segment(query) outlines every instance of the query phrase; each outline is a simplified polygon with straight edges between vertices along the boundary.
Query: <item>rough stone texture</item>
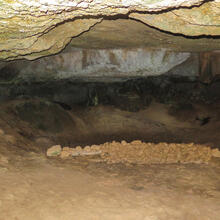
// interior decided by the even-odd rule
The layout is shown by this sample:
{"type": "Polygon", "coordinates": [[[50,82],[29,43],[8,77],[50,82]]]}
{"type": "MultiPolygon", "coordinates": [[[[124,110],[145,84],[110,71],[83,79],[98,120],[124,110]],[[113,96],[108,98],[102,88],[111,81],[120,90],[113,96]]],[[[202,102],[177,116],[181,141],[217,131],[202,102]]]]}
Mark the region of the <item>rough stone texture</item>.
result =
{"type": "MultiPolygon", "coordinates": [[[[106,0],[102,1],[98,0],[79,0],[75,1],[71,0],[66,0],[62,1],[56,0],[51,1],[41,0],[31,0],[27,1],[21,0],[15,0],[11,1],[5,0],[0,0],[1,9],[0,14],[1,18],[0,23],[0,59],[8,60],[24,58],[29,59],[34,59],[51,54],[57,53],[64,48],[66,44],[70,41],[71,37],[75,37],[84,32],[97,23],[101,22],[102,18],[106,16],[127,15],[132,12],[151,12],[148,16],[157,17],[160,21],[160,16],[159,12],[169,12],[161,14],[166,20],[169,15],[171,9],[179,8],[177,16],[184,16],[183,20],[185,21],[187,17],[194,24],[193,35],[201,35],[201,31],[204,30],[205,34],[214,35],[219,34],[219,0],[211,1],[208,5],[208,11],[202,7],[195,7],[198,11],[191,13],[187,11],[183,7],[197,6],[203,2],[202,0],[147,0],[139,0],[133,1],[129,0],[106,0]],[[152,12],[158,12],[153,15],[152,12]],[[199,24],[203,24],[202,28],[199,24]],[[210,27],[204,28],[208,25],[210,27]]],[[[183,34],[188,34],[188,28],[183,28],[184,22],[180,22],[176,19],[174,20],[178,22],[176,27],[180,29],[174,32],[179,34],[179,30],[183,30],[183,34]]],[[[173,24],[163,24],[162,30],[168,30],[173,31],[173,24]]],[[[143,14],[139,19],[145,22],[146,14],[143,14]]]]}
{"type": "Polygon", "coordinates": [[[166,31],[174,33],[181,34],[189,36],[208,35],[220,35],[220,5],[218,0],[213,2],[208,2],[199,7],[195,7],[190,9],[186,8],[179,10],[172,10],[166,13],[156,14],[144,14],[146,15],[135,13],[131,13],[128,17],[134,18],[143,22],[149,25],[160,29],[166,31]]]}
{"type": "MultiPolygon", "coordinates": [[[[71,39],[70,45],[74,47],[99,49],[108,48],[130,48],[145,47],[149,49],[157,49],[166,48],[173,51],[192,52],[209,51],[220,50],[220,38],[209,38],[201,37],[196,39],[179,35],[170,34],[150,27],[143,23],[136,20],[130,19],[119,19],[115,20],[104,20],[91,28],[90,31],[86,32],[75,38],[71,39]]],[[[145,16],[141,14],[141,16],[145,16]]]]}
{"type": "MultiPolygon", "coordinates": [[[[69,48],[61,53],[54,56],[47,57],[32,61],[25,61],[21,64],[16,66],[16,70],[20,68],[19,72],[14,80],[30,81],[41,81],[66,79],[77,78],[90,80],[99,79],[109,80],[113,79],[116,80],[125,77],[137,77],[155,75],[160,75],[166,73],[175,67],[185,62],[191,55],[190,53],[182,52],[173,52],[165,50],[161,50],[133,49],[90,49],[92,50],[84,49],[75,49],[69,48]]],[[[192,67],[189,71],[185,70],[182,72],[188,72],[192,76],[196,74],[197,67],[196,59],[192,67]]],[[[181,74],[182,70],[176,70],[176,75],[181,74]]],[[[183,69],[188,67],[185,64],[183,69]]]]}
{"type": "Polygon", "coordinates": [[[80,156],[93,155],[100,154],[103,160],[109,163],[122,163],[145,164],[161,164],[184,163],[207,163],[211,159],[212,155],[212,151],[210,147],[200,145],[192,144],[173,144],[161,143],[157,144],[149,143],[144,143],[138,140],[128,143],[126,141],[118,142],[106,143],[102,145],[98,145],[86,146],[83,150],[79,147],[75,148],[76,149],[65,147],[60,155],[62,159],[69,157],[70,155],[75,156],[80,156]]]}
{"type": "MultiPolygon", "coordinates": [[[[1,53],[0,57],[7,60],[23,58],[24,57],[27,59],[34,59],[56,53],[63,49],[70,41],[73,36],[76,36],[83,32],[88,30],[91,26],[100,21],[102,19],[80,19],[73,21],[69,21],[65,23],[61,24],[55,28],[54,26],[51,31],[46,30],[45,32],[37,34],[33,33],[32,32],[33,36],[31,35],[24,38],[19,39],[15,39],[11,36],[12,39],[6,39],[7,45],[0,41],[0,49],[1,53]]],[[[16,33],[13,34],[16,36],[16,33]]]]}
{"type": "Polygon", "coordinates": [[[51,147],[47,150],[47,152],[46,153],[48,157],[50,157],[57,156],[61,154],[62,149],[60,145],[55,145],[51,147]]]}
{"type": "Polygon", "coordinates": [[[220,159],[220,150],[216,148],[217,149],[213,149],[212,152],[212,156],[215,157],[219,157],[220,159]]]}
{"type": "Polygon", "coordinates": [[[118,163],[122,162],[127,163],[147,164],[180,163],[206,163],[210,160],[212,155],[209,147],[199,145],[191,144],[171,144],[163,143],[157,144],[147,143],[143,143],[140,141],[134,141],[130,143],[118,143],[120,142],[105,143],[102,147],[102,158],[106,161],[110,163],[118,163]]]}

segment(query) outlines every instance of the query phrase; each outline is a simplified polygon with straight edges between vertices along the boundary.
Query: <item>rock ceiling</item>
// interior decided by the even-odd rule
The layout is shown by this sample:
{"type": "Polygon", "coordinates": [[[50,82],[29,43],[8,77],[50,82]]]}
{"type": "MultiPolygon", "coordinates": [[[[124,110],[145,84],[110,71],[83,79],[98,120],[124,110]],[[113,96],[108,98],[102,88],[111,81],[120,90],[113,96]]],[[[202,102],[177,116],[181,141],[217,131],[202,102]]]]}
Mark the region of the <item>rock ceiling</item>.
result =
{"type": "Polygon", "coordinates": [[[178,51],[197,51],[220,50],[220,0],[207,1],[197,0],[0,0],[1,9],[0,12],[0,60],[10,60],[26,58],[30,60],[49,55],[58,53],[70,43],[71,47],[94,48],[113,48],[128,47],[166,48],[178,51]]]}

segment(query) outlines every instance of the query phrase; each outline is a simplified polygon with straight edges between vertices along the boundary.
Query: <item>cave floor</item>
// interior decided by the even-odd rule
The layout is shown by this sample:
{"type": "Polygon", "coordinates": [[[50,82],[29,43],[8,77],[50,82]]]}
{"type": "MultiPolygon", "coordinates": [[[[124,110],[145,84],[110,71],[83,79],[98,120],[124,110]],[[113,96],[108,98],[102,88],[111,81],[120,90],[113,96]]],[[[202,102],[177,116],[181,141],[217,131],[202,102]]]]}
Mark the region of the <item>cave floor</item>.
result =
{"type": "Polygon", "coordinates": [[[10,220],[14,219],[19,220],[59,220],[80,219],[84,220],[101,219],[110,220],[114,219],[163,220],[182,220],[218,220],[220,216],[220,160],[213,161],[208,165],[194,165],[190,164],[186,165],[129,165],[119,164],[111,165],[103,163],[93,158],[86,158],[72,159],[63,161],[55,159],[48,159],[43,155],[31,152],[23,156],[17,157],[12,167],[8,168],[2,166],[0,169],[0,220],[10,220]]]}
{"type": "Polygon", "coordinates": [[[107,164],[98,157],[91,156],[79,157],[69,159],[49,158],[45,157],[45,149],[52,145],[61,143],[65,146],[75,143],[84,145],[118,139],[132,140],[145,138],[150,141],[185,142],[206,143],[218,148],[219,142],[219,105],[210,106],[210,111],[204,106],[188,111],[168,111],[167,107],[158,103],[154,103],[146,109],[137,113],[126,112],[112,107],[98,106],[84,110],[75,108],[68,112],[69,119],[61,108],[57,110],[44,109],[45,105],[35,109],[31,105],[31,114],[24,113],[24,109],[30,113],[30,106],[17,101],[12,103],[6,103],[0,106],[0,206],[0,220],[68,220],[72,219],[83,220],[113,219],[162,220],[216,220],[220,219],[220,158],[214,158],[207,164],[171,164],[149,165],[125,164],[121,163],[115,164],[107,164]],[[211,117],[210,122],[201,126],[201,120],[197,121],[197,117],[211,117]],[[60,121],[50,119],[52,113],[62,118],[62,122],[66,123],[66,128],[60,121]],[[43,118],[35,111],[49,114],[43,118]],[[56,123],[63,129],[53,130],[56,123]],[[48,123],[52,125],[45,128],[48,123]],[[41,124],[35,124],[41,120],[41,124]]]}

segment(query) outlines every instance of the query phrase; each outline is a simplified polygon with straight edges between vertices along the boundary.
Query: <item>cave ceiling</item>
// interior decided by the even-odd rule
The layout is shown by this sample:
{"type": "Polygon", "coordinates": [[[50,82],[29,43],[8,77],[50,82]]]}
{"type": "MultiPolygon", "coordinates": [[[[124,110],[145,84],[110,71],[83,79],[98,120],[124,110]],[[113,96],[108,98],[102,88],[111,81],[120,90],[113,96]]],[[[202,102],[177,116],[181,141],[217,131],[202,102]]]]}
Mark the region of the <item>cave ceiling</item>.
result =
{"type": "Polygon", "coordinates": [[[0,12],[0,59],[3,61],[20,59],[24,58],[30,60],[58,53],[68,45],[68,47],[73,47],[94,49],[99,48],[130,48],[145,47],[154,49],[157,48],[164,48],[177,51],[216,51],[220,50],[220,0],[209,1],[195,0],[91,0],[28,0],[0,0],[1,9],[0,12]]]}

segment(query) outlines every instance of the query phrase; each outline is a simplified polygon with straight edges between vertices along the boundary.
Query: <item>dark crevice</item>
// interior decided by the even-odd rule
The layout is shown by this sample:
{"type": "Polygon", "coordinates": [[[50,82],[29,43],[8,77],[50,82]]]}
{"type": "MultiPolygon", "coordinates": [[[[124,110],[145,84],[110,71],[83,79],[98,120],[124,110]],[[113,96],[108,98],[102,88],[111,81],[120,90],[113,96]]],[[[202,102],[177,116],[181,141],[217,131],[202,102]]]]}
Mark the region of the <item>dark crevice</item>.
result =
{"type": "Polygon", "coordinates": [[[65,110],[70,110],[73,108],[71,106],[65,103],[56,101],[53,101],[53,103],[57,104],[63,108],[65,110]]]}
{"type": "Polygon", "coordinates": [[[148,24],[140,20],[134,18],[130,18],[130,19],[141,23],[151,28],[161,32],[162,33],[168,34],[174,36],[181,37],[189,39],[214,39],[212,40],[216,39],[220,39],[220,35],[214,35],[216,36],[210,35],[203,35],[193,36],[189,36],[179,33],[175,33],[164,30],[161,29],[148,24]]]}
{"type": "MultiPolygon", "coordinates": [[[[128,13],[124,14],[120,14],[109,16],[100,14],[98,15],[86,15],[78,16],[72,19],[66,20],[54,25],[49,29],[46,31],[48,32],[53,29],[67,22],[71,22],[80,19],[102,19],[102,20],[90,26],[88,29],[73,37],[71,38],[76,38],[88,32],[95,26],[102,22],[104,20],[112,20],[114,21],[120,19],[128,19],[133,20],[137,22],[139,22],[153,29],[166,34],[178,37],[182,37],[188,39],[214,39],[212,40],[220,39],[220,35],[212,36],[214,35],[208,35],[191,36],[185,35],[181,33],[175,33],[158,28],[139,20],[140,19],[131,18],[128,16],[132,13],[147,14],[160,14],[169,12],[174,10],[181,9],[191,9],[197,7],[199,7],[205,3],[215,1],[213,0],[205,0],[200,4],[187,7],[188,6],[182,6],[169,8],[164,10],[156,11],[151,11],[153,12],[146,11],[130,10],[128,13]]],[[[62,50],[56,53],[49,55],[45,55],[45,57],[53,56],[54,55],[58,54],[64,50],[68,45],[68,43],[62,50]]],[[[25,60],[25,58],[18,58],[20,59],[15,59],[18,60],[25,60]]],[[[25,54],[24,56],[30,55],[33,53],[28,53],[30,54],[25,54]]],[[[43,56],[40,57],[33,60],[36,60],[42,58],[43,56]]],[[[44,34],[46,33],[42,33],[42,35],[44,34]]]]}
{"type": "MultiPolygon", "coordinates": [[[[202,4],[197,5],[189,6],[190,7],[184,6],[169,8],[164,10],[158,11],[148,12],[150,11],[143,11],[131,10],[126,14],[120,14],[109,16],[100,14],[100,15],[93,16],[95,15],[86,15],[75,17],[74,19],[70,19],[66,21],[64,21],[56,25],[55,27],[64,24],[62,23],[70,22],[74,21],[78,19],[97,19],[110,20],[127,19],[136,20],[134,21],[140,22],[147,26],[157,30],[161,32],[175,36],[179,36],[190,39],[200,39],[205,38],[216,39],[220,39],[220,36],[218,35],[214,36],[210,35],[188,36],[180,33],[175,33],[163,30],[145,23],[137,19],[131,18],[128,16],[132,13],[147,14],[160,14],[169,12],[174,10],[181,9],[191,9],[197,7],[199,7],[205,3],[215,1],[213,0],[206,0],[201,3],[202,4]]],[[[74,38],[78,37],[83,34],[90,31],[93,27],[102,22],[103,21],[100,21],[90,27],[88,30],[84,31],[78,35],[73,37],[74,38]]]]}
{"type": "Polygon", "coordinates": [[[201,126],[203,126],[209,123],[211,118],[212,117],[206,117],[202,118],[196,117],[196,120],[199,121],[201,126]]]}

